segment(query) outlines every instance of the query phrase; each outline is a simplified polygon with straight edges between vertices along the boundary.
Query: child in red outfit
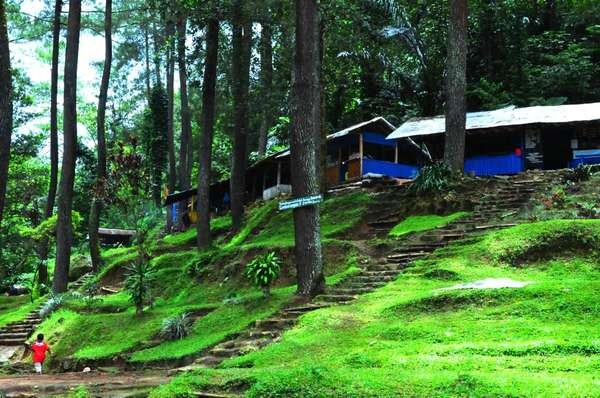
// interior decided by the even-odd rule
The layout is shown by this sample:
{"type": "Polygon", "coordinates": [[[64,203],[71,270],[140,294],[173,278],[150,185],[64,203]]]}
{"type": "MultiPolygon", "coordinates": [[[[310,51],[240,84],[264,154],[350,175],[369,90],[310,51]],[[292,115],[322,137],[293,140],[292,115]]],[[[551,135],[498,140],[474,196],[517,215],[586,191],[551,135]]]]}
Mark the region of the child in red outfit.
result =
{"type": "Polygon", "coordinates": [[[44,340],[44,334],[38,334],[36,342],[26,347],[33,352],[33,361],[36,373],[42,374],[42,366],[46,358],[46,352],[50,353],[51,351],[49,346],[44,340]]]}

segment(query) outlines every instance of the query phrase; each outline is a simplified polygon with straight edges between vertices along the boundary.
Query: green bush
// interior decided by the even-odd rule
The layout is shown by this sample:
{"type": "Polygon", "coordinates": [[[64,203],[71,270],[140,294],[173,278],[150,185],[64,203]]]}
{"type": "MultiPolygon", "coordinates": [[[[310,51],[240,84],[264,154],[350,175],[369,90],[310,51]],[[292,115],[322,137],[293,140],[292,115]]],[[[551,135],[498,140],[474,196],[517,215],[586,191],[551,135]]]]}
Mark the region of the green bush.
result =
{"type": "Polygon", "coordinates": [[[184,338],[188,336],[191,332],[193,321],[188,313],[184,313],[164,320],[161,329],[160,333],[160,337],[166,340],[179,340],[184,338]]]}
{"type": "Polygon", "coordinates": [[[265,297],[270,296],[270,287],[273,281],[278,277],[281,267],[280,260],[273,251],[256,257],[249,263],[247,264],[245,273],[254,285],[262,290],[265,297]]]}
{"type": "Polygon", "coordinates": [[[450,168],[444,162],[436,162],[422,168],[417,177],[413,181],[410,187],[411,190],[417,193],[430,192],[439,192],[448,188],[454,179],[454,175],[450,168]]]}

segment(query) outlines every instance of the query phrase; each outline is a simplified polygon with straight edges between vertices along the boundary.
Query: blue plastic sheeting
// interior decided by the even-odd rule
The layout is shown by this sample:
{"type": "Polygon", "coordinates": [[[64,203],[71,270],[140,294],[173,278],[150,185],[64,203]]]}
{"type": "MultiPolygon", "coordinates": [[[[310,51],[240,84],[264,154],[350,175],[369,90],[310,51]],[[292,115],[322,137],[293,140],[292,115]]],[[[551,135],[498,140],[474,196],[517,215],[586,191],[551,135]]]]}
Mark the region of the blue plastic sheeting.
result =
{"type": "Polygon", "coordinates": [[[363,175],[370,174],[368,173],[383,175],[391,177],[411,179],[417,176],[419,170],[418,166],[399,164],[386,161],[367,159],[363,159],[363,175]]]}
{"type": "Polygon", "coordinates": [[[575,159],[573,159],[570,163],[570,168],[574,168],[580,165],[596,164],[600,164],[600,156],[589,156],[587,157],[582,157],[575,159]]]}
{"type": "Polygon", "coordinates": [[[177,222],[178,218],[178,208],[177,203],[173,203],[172,206],[172,220],[175,224],[177,222]]]}
{"type": "Polygon", "coordinates": [[[362,133],[363,137],[363,141],[369,143],[385,146],[394,147],[396,146],[396,141],[392,140],[387,140],[385,135],[369,132],[364,132],[362,133]]]}
{"type": "Polygon", "coordinates": [[[511,153],[506,155],[485,155],[472,157],[465,159],[465,173],[473,173],[478,176],[505,175],[516,174],[523,171],[523,158],[511,153]]]}

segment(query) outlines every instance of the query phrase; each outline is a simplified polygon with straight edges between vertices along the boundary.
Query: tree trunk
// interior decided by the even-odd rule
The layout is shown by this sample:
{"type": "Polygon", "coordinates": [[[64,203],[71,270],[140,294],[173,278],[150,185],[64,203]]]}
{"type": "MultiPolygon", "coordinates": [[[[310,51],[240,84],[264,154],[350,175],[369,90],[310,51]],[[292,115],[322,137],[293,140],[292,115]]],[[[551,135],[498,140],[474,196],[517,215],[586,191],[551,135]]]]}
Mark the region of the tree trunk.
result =
{"type": "Polygon", "coordinates": [[[268,139],[268,134],[269,130],[273,125],[273,105],[270,99],[272,94],[273,86],[273,66],[272,29],[270,23],[263,23],[262,27],[260,43],[260,52],[261,66],[260,73],[262,96],[262,115],[259,133],[258,153],[260,158],[266,154],[268,139]]]}
{"type": "MultiPolygon", "coordinates": [[[[54,12],[51,75],[50,102],[50,179],[46,204],[45,208],[44,219],[48,219],[53,215],[58,181],[58,119],[57,115],[58,107],[58,76],[60,45],[61,17],[63,0],[56,0],[54,12]]],[[[39,283],[46,285],[48,284],[47,260],[49,247],[49,238],[43,238],[38,249],[39,258],[38,273],[38,279],[39,283]]]]}
{"type": "Polygon", "coordinates": [[[444,158],[447,165],[456,172],[462,172],[464,168],[466,113],[466,71],[467,49],[467,0],[450,0],[450,20],[448,32],[448,42],[445,122],[446,128],[444,158]]]}
{"type": "Polygon", "coordinates": [[[155,21],[153,21],[152,24],[153,43],[154,49],[154,53],[153,58],[155,69],[155,80],[156,86],[162,86],[161,75],[161,70],[160,63],[161,65],[160,54],[160,49],[161,45],[158,31],[156,25],[155,21]]]}
{"type": "Polygon", "coordinates": [[[199,145],[199,162],[198,185],[197,208],[198,212],[197,233],[197,243],[199,249],[207,247],[211,244],[210,217],[210,183],[212,148],[212,144],[216,106],[216,88],[218,55],[219,35],[219,21],[213,18],[208,21],[206,41],[206,53],[205,68],[203,77],[202,110],[202,132],[199,145]]]}
{"type": "MultiPolygon", "coordinates": [[[[190,188],[191,168],[188,166],[192,163],[189,158],[191,155],[190,147],[192,146],[192,138],[191,115],[189,105],[187,90],[187,78],[186,49],[185,44],[187,28],[187,16],[183,13],[178,17],[177,30],[177,44],[180,90],[180,101],[181,133],[179,157],[179,172],[178,181],[179,189],[183,191],[190,188]]],[[[179,214],[182,214],[186,211],[188,202],[183,200],[180,204],[179,214]]]]}
{"type": "Polygon", "coordinates": [[[89,219],[89,237],[90,253],[93,272],[96,273],[100,269],[101,261],[98,232],[100,215],[104,198],[107,174],[105,124],[106,107],[112,61],[112,0],[106,0],[105,19],[104,25],[105,31],[105,58],[101,83],[97,113],[97,152],[98,159],[96,184],[97,190],[93,197],[89,219]]]}
{"type": "MultiPolygon", "coordinates": [[[[173,48],[174,44],[174,26],[173,21],[169,18],[166,29],[167,39],[167,91],[168,103],[167,114],[168,116],[167,131],[168,165],[168,190],[170,194],[176,191],[177,179],[177,171],[175,155],[174,130],[174,69],[175,61],[173,48]]],[[[170,205],[167,209],[167,231],[171,231],[173,225],[172,208],[170,205]]]]}
{"type": "MultiPolygon", "coordinates": [[[[11,137],[13,125],[12,81],[10,60],[9,41],[4,0],[0,0],[0,225],[1,225],[5,202],[10,154],[11,137]]],[[[0,256],[2,245],[0,242],[0,256]]]]}
{"type": "MultiPolygon", "coordinates": [[[[291,111],[292,117],[291,152],[292,188],[294,198],[320,194],[319,170],[321,125],[321,101],[319,51],[319,22],[317,0],[296,0],[296,46],[294,64],[291,111]]],[[[295,259],[297,266],[298,287],[297,295],[312,296],[324,290],[320,228],[320,214],[318,206],[308,206],[294,209],[295,243],[295,259]]]]}
{"type": "Polygon", "coordinates": [[[72,205],[75,170],[77,135],[77,119],[76,102],[77,72],[81,15],[81,0],[70,0],[68,21],[64,79],[64,98],[63,127],[64,133],[63,156],[58,202],[58,212],[56,233],[57,237],[57,250],[53,285],[53,289],[57,294],[67,291],[72,239],[72,205]]]}
{"type": "Polygon", "coordinates": [[[150,103],[151,89],[151,85],[150,81],[151,77],[150,61],[150,57],[149,52],[150,54],[149,43],[149,37],[148,26],[144,24],[144,34],[145,44],[144,48],[145,54],[145,67],[146,71],[145,73],[146,93],[148,101],[150,103]]]}
{"type": "Polygon", "coordinates": [[[191,145],[192,134],[191,119],[187,89],[187,76],[186,49],[185,45],[187,28],[187,16],[183,14],[179,16],[177,28],[178,30],[177,40],[178,38],[178,59],[180,90],[180,102],[181,132],[179,174],[179,189],[184,190],[189,189],[190,185],[190,175],[191,171],[188,167],[189,163],[189,148],[191,145]]]}
{"type": "Polygon", "coordinates": [[[232,67],[234,119],[234,134],[232,166],[230,183],[232,224],[233,230],[236,231],[240,229],[243,221],[243,216],[246,185],[245,177],[247,161],[248,106],[249,73],[251,30],[251,25],[247,20],[243,8],[243,2],[238,0],[233,23],[233,54],[232,67]]]}

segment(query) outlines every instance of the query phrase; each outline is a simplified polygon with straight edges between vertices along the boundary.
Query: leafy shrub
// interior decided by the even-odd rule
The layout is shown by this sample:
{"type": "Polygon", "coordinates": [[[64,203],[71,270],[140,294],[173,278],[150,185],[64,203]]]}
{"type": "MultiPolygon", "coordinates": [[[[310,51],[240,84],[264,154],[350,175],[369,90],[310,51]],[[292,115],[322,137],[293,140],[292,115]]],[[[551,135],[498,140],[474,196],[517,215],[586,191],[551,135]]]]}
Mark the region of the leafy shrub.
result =
{"type": "Polygon", "coordinates": [[[249,263],[247,264],[245,273],[254,285],[262,290],[265,297],[270,296],[270,286],[274,280],[278,277],[281,268],[280,261],[274,252],[270,252],[256,257],[249,263]]]}
{"type": "Polygon", "coordinates": [[[564,208],[567,200],[567,195],[565,191],[562,187],[558,187],[560,188],[555,189],[549,197],[542,199],[542,203],[546,209],[550,209],[555,208],[559,209],[564,208]]]}
{"type": "Polygon", "coordinates": [[[162,339],[169,340],[178,340],[182,339],[186,337],[190,334],[193,322],[189,314],[188,313],[184,313],[164,320],[159,334],[162,339]]]}
{"type": "Polygon", "coordinates": [[[454,175],[450,168],[443,162],[436,162],[422,168],[418,175],[411,184],[410,189],[415,192],[419,193],[428,192],[439,192],[448,188],[454,178],[454,175]]]}
{"type": "Polygon", "coordinates": [[[588,181],[592,175],[592,168],[590,165],[586,165],[580,164],[566,175],[566,180],[573,182],[579,182],[588,181]]]}
{"type": "Polygon", "coordinates": [[[591,202],[584,202],[582,203],[577,203],[578,211],[578,215],[583,218],[600,218],[600,207],[597,203],[591,202]]]}
{"type": "Polygon", "coordinates": [[[127,267],[127,271],[125,283],[125,288],[128,292],[131,300],[136,307],[136,312],[138,315],[142,313],[144,306],[152,303],[152,296],[151,291],[154,281],[155,275],[155,271],[146,259],[141,259],[134,264],[127,267]]]}
{"type": "Polygon", "coordinates": [[[85,386],[80,386],[68,393],[68,398],[91,398],[92,396],[85,386]]]}

